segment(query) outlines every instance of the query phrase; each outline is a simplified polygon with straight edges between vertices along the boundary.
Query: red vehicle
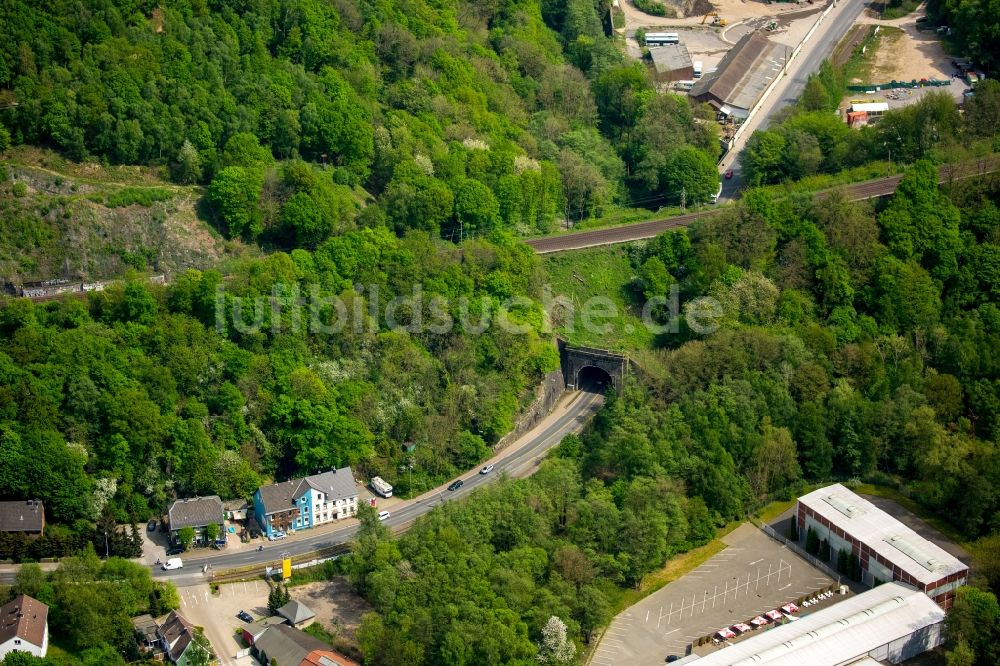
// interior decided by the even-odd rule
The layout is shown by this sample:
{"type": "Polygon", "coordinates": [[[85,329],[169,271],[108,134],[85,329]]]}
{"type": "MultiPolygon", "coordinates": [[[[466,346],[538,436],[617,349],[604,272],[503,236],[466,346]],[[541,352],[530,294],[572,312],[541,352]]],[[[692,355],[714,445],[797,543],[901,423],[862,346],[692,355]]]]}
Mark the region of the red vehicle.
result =
{"type": "Polygon", "coordinates": [[[732,179],[734,174],[733,170],[731,169],[730,169],[725,172],[724,176],[726,180],[732,179]]]}

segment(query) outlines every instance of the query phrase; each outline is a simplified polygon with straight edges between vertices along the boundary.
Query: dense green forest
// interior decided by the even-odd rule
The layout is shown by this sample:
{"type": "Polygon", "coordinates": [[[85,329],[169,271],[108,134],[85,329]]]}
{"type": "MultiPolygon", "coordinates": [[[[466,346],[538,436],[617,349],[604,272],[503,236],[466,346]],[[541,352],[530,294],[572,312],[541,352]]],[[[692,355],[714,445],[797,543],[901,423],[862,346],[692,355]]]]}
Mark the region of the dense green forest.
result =
{"type": "Polygon", "coordinates": [[[299,0],[141,2],[90,0],[82,4],[9,2],[0,7],[0,39],[14,47],[0,54],[0,85],[16,105],[0,105],[0,149],[9,141],[55,146],[73,159],[98,158],[114,163],[163,165],[177,182],[211,183],[216,216],[227,234],[297,246],[316,244],[332,231],[357,226],[386,226],[400,233],[417,228],[457,240],[502,226],[522,234],[550,230],[562,219],[590,217],[617,203],[656,206],[676,198],[690,179],[689,202],[702,197],[700,182],[714,175],[719,144],[711,113],[675,96],[656,96],[644,67],[630,63],[605,34],[606,5],[587,0],[563,2],[362,2],[299,0]],[[280,188],[271,163],[296,157],[329,166],[320,189],[280,188]],[[348,200],[349,187],[362,187],[373,204],[360,210],[348,200]],[[675,155],[688,167],[673,169],[675,155]],[[302,235],[283,232],[308,226],[302,235]]]}
{"type": "MultiPolygon", "coordinates": [[[[131,618],[146,612],[157,617],[177,608],[180,602],[178,593],[172,582],[154,582],[147,566],[113,557],[102,561],[90,548],[65,559],[55,571],[46,574],[38,564],[26,564],[19,569],[9,595],[25,594],[38,599],[49,606],[48,622],[51,639],[46,660],[20,652],[13,652],[0,662],[5,666],[122,666],[126,663],[144,663],[137,649],[131,618]]],[[[8,598],[0,595],[5,604],[8,598]]]]}
{"type": "Polygon", "coordinates": [[[937,25],[946,25],[951,29],[950,40],[957,50],[970,57],[990,74],[995,77],[1000,63],[1000,5],[994,0],[928,0],[927,5],[927,14],[937,25]]]}
{"type": "Polygon", "coordinates": [[[384,318],[371,319],[398,296],[414,298],[431,313],[434,300],[445,299],[442,315],[478,322],[513,296],[538,295],[537,261],[528,247],[501,238],[442,249],[420,235],[399,239],[384,229],[348,232],[325,242],[313,253],[301,249],[242,262],[225,278],[213,271],[189,271],[164,289],[135,280],[88,298],[33,305],[25,299],[9,301],[0,311],[0,456],[0,495],[43,499],[52,520],[66,524],[98,517],[108,507],[119,520],[143,520],[163,510],[170,496],[217,493],[224,498],[248,497],[264,480],[346,464],[390,478],[404,492],[426,488],[487,456],[490,445],[509,430],[520,401],[543,373],[558,366],[555,350],[539,333],[543,324],[538,305],[509,305],[509,320],[525,326],[521,335],[491,325],[481,336],[456,327],[411,326],[404,308],[392,330],[384,318]],[[417,442],[413,471],[396,480],[404,440],[417,442]],[[360,319],[338,320],[334,296],[348,315],[360,312],[360,319]],[[296,306],[295,289],[309,299],[309,306],[296,306]]]}
{"type": "Polygon", "coordinates": [[[378,611],[366,620],[360,638],[369,664],[528,664],[548,661],[542,630],[555,615],[580,650],[629,589],[671,556],[711,539],[716,526],[744,516],[771,499],[792,497],[808,483],[867,480],[895,488],[948,520],[971,542],[981,570],[976,587],[963,590],[953,615],[950,664],[993,664],[1000,614],[990,587],[1000,592],[1000,448],[1000,385],[995,351],[1000,343],[1000,244],[1000,189],[995,181],[957,185],[947,194],[937,191],[933,166],[921,161],[906,174],[897,196],[880,210],[839,198],[774,200],[753,190],[731,212],[686,231],[673,232],[631,249],[638,298],[653,298],[677,284],[684,304],[712,296],[722,307],[718,331],[698,336],[682,324],[676,334],[659,340],[662,348],[640,358],[644,377],[611,398],[582,437],[569,436],[533,478],[499,484],[434,512],[394,543],[370,519],[345,570],[378,611]]]}
{"type": "Polygon", "coordinates": [[[983,80],[974,87],[975,94],[965,102],[961,113],[949,93],[933,92],[925,95],[915,104],[889,111],[878,123],[856,129],[849,128],[840,117],[832,113],[841,102],[845,88],[843,73],[826,61],[816,75],[811,76],[797,105],[788,108],[783,117],[769,127],[752,135],[741,158],[747,184],[757,185],[792,181],[823,173],[830,174],[880,160],[898,164],[909,164],[922,159],[938,162],[956,162],[1000,151],[1000,82],[992,79],[983,80]]]}

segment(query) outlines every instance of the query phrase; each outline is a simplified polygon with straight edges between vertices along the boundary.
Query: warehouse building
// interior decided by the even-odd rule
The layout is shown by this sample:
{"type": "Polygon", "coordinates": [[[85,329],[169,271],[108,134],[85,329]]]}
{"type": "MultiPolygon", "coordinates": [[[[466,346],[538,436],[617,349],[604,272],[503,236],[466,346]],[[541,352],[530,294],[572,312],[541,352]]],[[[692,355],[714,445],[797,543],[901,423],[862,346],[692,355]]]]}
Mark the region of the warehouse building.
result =
{"type": "Polygon", "coordinates": [[[829,544],[831,557],[835,562],[839,550],[847,551],[860,560],[863,582],[871,587],[878,581],[900,581],[923,591],[944,609],[950,608],[957,588],[965,583],[968,576],[968,567],[955,557],[860,496],[839,483],[816,490],[798,499],[796,510],[797,527],[800,539],[805,539],[810,529],[829,544]]]}
{"type": "Polygon", "coordinates": [[[655,71],[656,81],[665,83],[690,80],[694,79],[694,72],[693,63],[689,53],[687,47],[681,44],[669,44],[649,49],[655,71]]]}
{"type": "Polygon", "coordinates": [[[692,98],[712,105],[720,115],[740,121],[746,119],[764,91],[781,72],[785,64],[785,46],[771,42],[761,32],[751,32],[746,35],[723,57],[715,71],[706,73],[694,85],[689,93],[692,98]]]}
{"type": "Polygon", "coordinates": [[[677,663],[694,663],[701,666],[800,666],[804,664],[839,666],[868,663],[867,659],[896,664],[939,646],[945,641],[943,635],[945,612],[922,592],[900,583],[886,583],[875,588],[818,611],[804,615],[796,621],[756,632],[721,649],[699,658],[688,657],[677,663]]]}

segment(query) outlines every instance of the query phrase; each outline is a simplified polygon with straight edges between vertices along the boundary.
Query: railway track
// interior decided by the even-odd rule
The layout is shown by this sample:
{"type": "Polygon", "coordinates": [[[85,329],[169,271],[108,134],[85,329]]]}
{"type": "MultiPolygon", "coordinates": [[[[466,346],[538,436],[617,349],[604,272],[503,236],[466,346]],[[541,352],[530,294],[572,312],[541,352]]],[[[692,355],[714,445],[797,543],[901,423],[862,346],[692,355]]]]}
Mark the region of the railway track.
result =
{"type": "MultiPolygon", "coordinates": [[[[721,210],[715,209],[619,226],[568,233],[563,235],[534,238],[525,241],[538,255],[648,239],[670,229],[691,226],[695,221],[719,214],[721,210]]],[[[841,186],[816,193],[816,198],[824,198],[834,192],[844,192],[849,199],[857,201],[888,196],[894,193],[902,178],[902,174],[853,184],[841,186]]],[[[1000,171],[1000,155],[963,163],[944,165],[939,168],[939,183],[944,184],[957,180],[983,176],[1000,171]]]]}

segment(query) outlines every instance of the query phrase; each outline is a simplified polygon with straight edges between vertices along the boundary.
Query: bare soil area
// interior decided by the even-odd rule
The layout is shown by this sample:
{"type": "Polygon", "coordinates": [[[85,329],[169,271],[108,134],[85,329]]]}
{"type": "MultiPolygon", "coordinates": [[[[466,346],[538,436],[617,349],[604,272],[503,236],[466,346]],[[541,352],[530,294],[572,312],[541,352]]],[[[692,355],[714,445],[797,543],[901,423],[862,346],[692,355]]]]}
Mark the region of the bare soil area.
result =
{"type": "Polygon", "coordinates": [[[316,615],[316,620],[325,628],[341,638],[351,643],[355,643],[355,635],[364,614],[373,610],[370,604],[353,591],[347,578],[340,577],[330,581],[316,582],[290,588],[291,597],[307,605],[316,615]]]}
{"type": "Polygon", "coordinates": [[[951,64],[952,57],[946,54],[938,37],[933,31],[916,31],[916,19],[923,14],[919,10],[903,18],[891,21],[880,21],[865,17],[859,18],[859,23],[873,24],[895,29],[881,39],[872,72],[877,82],[918,80],[922,78],[935,79],[950,79],[954,69],[951,64]]]}

